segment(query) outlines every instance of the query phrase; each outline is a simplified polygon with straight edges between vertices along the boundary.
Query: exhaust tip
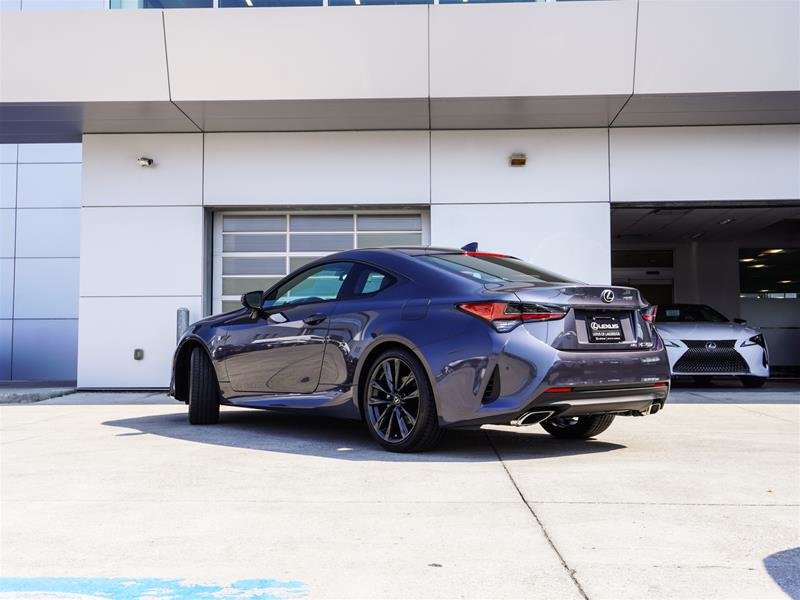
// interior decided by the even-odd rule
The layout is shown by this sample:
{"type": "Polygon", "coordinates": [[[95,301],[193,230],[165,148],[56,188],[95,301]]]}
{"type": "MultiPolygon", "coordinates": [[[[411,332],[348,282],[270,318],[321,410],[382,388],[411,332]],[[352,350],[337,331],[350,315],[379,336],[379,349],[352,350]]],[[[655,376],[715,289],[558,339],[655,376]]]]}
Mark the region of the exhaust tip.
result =
{"type": "Polygon", "coordinates": [[[536,424],[548,418],[554,414],[554,411],[533,411],[525,413],[516,419],[511,421],[511,425],[517,427],[536,424]]]}

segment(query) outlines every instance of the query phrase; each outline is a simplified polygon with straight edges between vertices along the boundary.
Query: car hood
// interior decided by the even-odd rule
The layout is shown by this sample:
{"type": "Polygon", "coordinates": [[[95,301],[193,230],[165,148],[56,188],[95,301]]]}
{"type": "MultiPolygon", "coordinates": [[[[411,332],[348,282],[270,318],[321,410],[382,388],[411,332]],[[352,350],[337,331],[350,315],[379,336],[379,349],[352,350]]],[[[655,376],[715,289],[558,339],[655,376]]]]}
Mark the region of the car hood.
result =
{"type": "Polygon", "coordinates": [[[741,324],[733,323],[720,323],[704,322],[696,323],[687,322],[685,323],[656,323],[656,329],[663,338],[668,339],[691,340],[711,340],[738,339],[742,337],[750,337],[757,334],[756,330],[741,324]]]}

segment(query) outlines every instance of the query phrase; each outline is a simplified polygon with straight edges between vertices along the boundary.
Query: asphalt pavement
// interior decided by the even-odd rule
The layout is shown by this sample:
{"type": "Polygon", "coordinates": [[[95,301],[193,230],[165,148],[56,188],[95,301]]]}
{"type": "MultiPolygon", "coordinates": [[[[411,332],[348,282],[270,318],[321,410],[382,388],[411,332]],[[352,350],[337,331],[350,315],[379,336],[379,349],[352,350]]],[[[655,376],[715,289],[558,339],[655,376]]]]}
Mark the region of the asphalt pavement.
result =
{"type": "Polygon", "coordinates": [[[225,407],[218,426],[189,426],[184,406],[159,393],[76,393],[36,403],[0,405],[0,598],[64,598],[108,596],[118,598],[741,598],[800,598],[800,386],[786,383],[752,391],[726,385],[703,388],[676,387],[666,409],[653,416],[619,418],[594,441],[568,442],[553,439],[538,426],[450,432],[438,451],[414,455],[389,454],[375,447],[360,424],[313,417],[289,417],[225,407]]]}

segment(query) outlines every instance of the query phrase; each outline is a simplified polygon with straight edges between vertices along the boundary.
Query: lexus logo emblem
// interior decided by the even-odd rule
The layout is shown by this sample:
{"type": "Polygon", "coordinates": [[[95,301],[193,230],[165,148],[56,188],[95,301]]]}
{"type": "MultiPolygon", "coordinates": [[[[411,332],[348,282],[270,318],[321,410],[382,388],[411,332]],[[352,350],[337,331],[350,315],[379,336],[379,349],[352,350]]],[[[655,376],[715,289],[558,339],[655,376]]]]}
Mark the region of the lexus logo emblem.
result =
{"type": "Polygon", "coordinates": [[[605,289],[601,294],[601,298],[603,302],[607,303],[611,303],[614,299],[614,292],[610,289],[605,289]]]}
{"type": "Polygon", "coordinates": [[[717,348],[717,344],[714,341],[710,341],[705,344],[705,348],[708,350],[714,350],[717,348]]]}

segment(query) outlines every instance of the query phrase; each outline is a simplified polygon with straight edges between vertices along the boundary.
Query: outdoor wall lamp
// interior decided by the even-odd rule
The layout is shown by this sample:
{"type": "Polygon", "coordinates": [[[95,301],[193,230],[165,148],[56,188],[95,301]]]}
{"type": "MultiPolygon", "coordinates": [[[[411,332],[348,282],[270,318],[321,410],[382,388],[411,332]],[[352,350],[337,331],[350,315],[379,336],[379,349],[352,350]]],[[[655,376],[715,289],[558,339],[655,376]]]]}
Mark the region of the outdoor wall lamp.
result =
{"type": "Polygon", "coordinates": [[[141,167],[150,167],[154,164],[154,160],[152,158],[146,157],[139,157],[137,160],[137,164],[141,167]]]}
{"type": "Polygon", "coordinates": [[[510,166],[514,167],[518,167],[525,166],[527,162],[527,155],[524,153],[512,153],[509,158],[509,162],[510,166]]]}

